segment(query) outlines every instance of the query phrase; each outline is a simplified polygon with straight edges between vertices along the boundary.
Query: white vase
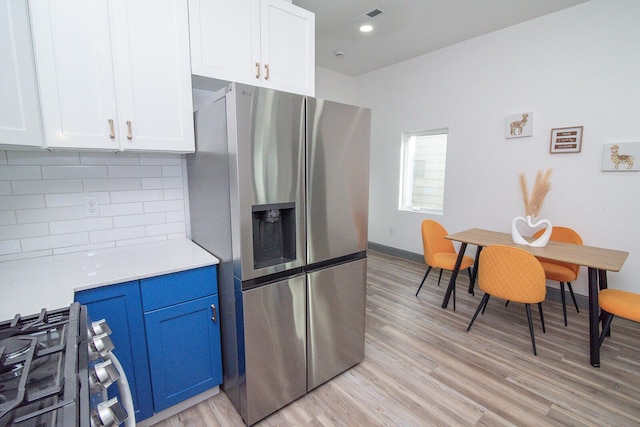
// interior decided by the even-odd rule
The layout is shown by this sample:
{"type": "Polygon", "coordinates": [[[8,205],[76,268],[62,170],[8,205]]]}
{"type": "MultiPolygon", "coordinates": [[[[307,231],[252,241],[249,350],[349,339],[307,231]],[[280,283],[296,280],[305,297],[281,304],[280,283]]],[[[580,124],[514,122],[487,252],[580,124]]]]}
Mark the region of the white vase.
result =
{"type": "Polygon", "coordinates": [[[511,233],[513,242],[519,244],[535,247],[545,247],[550,239],[552,231],[552,225],[550,221],[545,219],[534,222],[536,219],[529,215],[525,217],[515,217],[512,221],[511,233]],[[543,225],[547,226],[544,232],[538,239],[531,242],[529,242],[523,238],[517,227],[518,222],[522,222],[531,229],[543,225]]]}

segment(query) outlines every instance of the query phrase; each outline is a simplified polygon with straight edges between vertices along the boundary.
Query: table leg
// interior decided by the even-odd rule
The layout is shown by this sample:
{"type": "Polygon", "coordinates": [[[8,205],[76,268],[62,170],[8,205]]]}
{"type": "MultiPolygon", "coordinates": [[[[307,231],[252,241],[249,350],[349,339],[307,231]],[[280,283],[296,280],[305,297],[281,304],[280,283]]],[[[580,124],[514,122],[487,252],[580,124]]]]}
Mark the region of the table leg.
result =
{"type": "Polygon", "coordinates": [[[447,308],[447,307],[451,294],[455,287],[456,278],[459,271],[460,267],[467,245],[467,243],[462,242],[460,248],[454,269],[451,274],[451,278],[443,299],[442,308],[447,308]]]}
{"type": "Polygon", "coordinates": [[[600,311],[598,301],[598,295],[599,289],[598,282],[598,278],[600,271],[594,268],[588,267],[589,305],[589,327],[590,349],[590,364],[595,367],[600,367],[600,353],[599,342],[600,320],[600,311]]]}
{"type": "Polygon", "coordinates": [[[477,246],[477,247],[474,264],[472,271],[468,293],[475,295],[474,292],[475,281],[476,281],[479,263],[479,259],[480,253],[482,249],[482,246],[477,246]]]}

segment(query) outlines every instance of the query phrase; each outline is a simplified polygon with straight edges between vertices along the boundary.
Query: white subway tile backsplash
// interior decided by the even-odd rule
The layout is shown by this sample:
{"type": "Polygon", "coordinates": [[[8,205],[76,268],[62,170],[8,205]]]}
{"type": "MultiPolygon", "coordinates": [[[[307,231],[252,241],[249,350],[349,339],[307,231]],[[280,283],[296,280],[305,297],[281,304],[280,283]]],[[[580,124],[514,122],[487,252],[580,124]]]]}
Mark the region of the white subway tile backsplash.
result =
{"type": "Polygon", "coordinates": [[[162,167],[158,166],[143,166],[138,165],[134,166],[108,166],[108,170],[109,178],[137,178],[160,177],[162,176],[162,167]]]}
{"type": "Polygon", "coordinates": [[[161,212],[180,211],[184,211],[184,202],[181,200],[167,200],[169,201],[147,202],[144,203],[144,209],[145,213],[161,212]]]}
{"type": "Polygon", "coordinates": [[[85,178],[107,178],[107,167],[103,166],[42,166],[42,177],[45,179],[62,179],[85,178]]]}
{"type": "Polygon", "coordinates": [[[183,211],[174,211],[170,212],[166,212],[165,214],[166,218],[166,222],[185,222],[185,212],[183,211]]]}
{"type": "Polygon", "coordinates": [[[100,205],[100,214],[103,216],[111,216],[132,215],[136,215],[144,213],[143,203],[123,203],[119,204],[100,205]]]}
{"type": "Polygon", "coordinates": [[[14,211],[18,209],[40,208],[45,206],[45,199],[43,195],[11,195],[7,196],[0,196],[0,211],[9,210],[14,211]]]}
{"type": "Polygon", "coordinates": [[[182,188],[178,188],[180,189],[174,189],[164,190],[164,199],[167,200],[174,200],[178,199],[183,200],[184,198],[184,192],[182,188]]]}
{"type": "Polygon", "coordinates": [[[156,153],[90,153],[86,152],[0,151],[0,262],[56,254],[66,254],[79,251],[91,251],[186,236],[185,189],[185,163],[181,155],[156,153]],[[95,217],[86,217],[84,205],[86,197],[98,197],[99,215],[95,217]]]}
{"type": "MultiPolygon", "coordinates": [[[[15,224],[17,223],[16,216],[14,211],[0,211],[0,225],[6,225],[15,224]]],[[[0,236],[0,241],[1,239],[1,234],[0,236]]]]}
{"type": "Polygon", "coordinates": [[[0,255],[6,255],[14,253],[20,252],[20,243],[18,239],[15,239],[11,240],[0,240],[0,255]]]}
{"type": "Polygon", "coordinates": [[[0,168],[0,181],[19,180],[33,180],[42,178],[41,173],[41,168],[38,166],[19,166],[7,165],[0,168]]]}
{"type": "Polygon", "coordinates": [[[162,166],[171,165],[177,166],[181,165],[181,160],[182,156],[178,154],[174,154],[168,153],[164,154],[160,153],[152,153],[140,157],[140,165],[158,165],[162,166]]]}
{"type": "Polygon", "coordinates": [[[30,180],[26,181],[12,181],[12,188],[13,194],[19,195],[22,194],[37,194],[60,193],[66,193],[79,192],[83,191],[82,180],[30,180]]]}
{"type": "Polygon", "coordinates": [[[66,220],[80,219],[85,217],[83,207],[75,206],[63,207],[52,208],[34,209],[16,210],[16,216],[19,224],[46,222],[66,220]]]}
{"type": "Polygon", "coordinates": [[[125,240],[133,238],[140,238],[146,236],[145,229],[142,225],[138,227],[129,227],[125,228],[95,231],[90,232],[89,235],[91,243],[98,243],[110,241],[116,241],[125,240]]]}
{"type": "Polygon", "coordinates": [[[80,154],[80,163],[83,165],[103,165],[107,166],[112,165],[140,165],[140,155],[132,153],[96,153],[84,152],[80,154]]]}
{"type": "Polygon", "coordinates": [[[84,187],[84,191],[114,191],[137,190],[143,189],[142,187],[140,179],[128,178],[113,178],[108,179],[83,179],[84,187]]]}
{"type": "MultiPolygon", "coordinates": [[[[166,192],[164,194],[162,190],[141,190],[137,191],[112,191],[110,194],[111,202],[114,203],[141,202],[163,200],[166,196],[166,192]]],[[[174,191],[172,190],[166,190],[169,191],[174,191]]]]}
{"type": "Polygon", "coordinates": [[[11,195],[11,183],[8,181],[0,181],[0,195],[11,195]]]}
{"type": "Polygon", "coordinates": [[[46,207],[82,206],[84,206],[84,199],[87,197],[97,197],[100,205],[107,204],[110,202],[110,194],[107,192],[92,192],[88,193],[78,193],[56,194],[49,194],[45,195],[46,207]]]}
{"type": "Polygon", "coordinates": [[[3,226],[0,226],[0,240],[5,240],[18,239],[28,237],[45,236],[49,234],[49,223],[38,223],[36,224],[19,224],[3,226]]]}
{"type": "Polygon", "coordinates": [[[66,221],[54,221],[49,223],[50,231],[52,235],[61,234],[102,230],[111,229],[113,228],[113,219],[109,217],[104,218],[88,218],[66,221]]]}
{"type": "Polygon", "coordinates": [[[172,188],[174,189],[183,188],[183,181],[181,177],[169,178],[144,178],[141,180],[143,189],[163,189],[172,188]]]}
{"type": "Polygon", "coordinates": [[[154,214],[131,215],[121,216],[113,218],[113,228],[120,228],[138,226],[144,226],[148,225],[166,223],[165,213],[152,213],[154,214]]]}
{"type": "MultiPolygon", "coordinates": [[[[163,241],[167,240],[167,236],[153,236],[151,237],[137,238],[117,241],[116,245],[119,247],[150,243],[154,242],[163,241]]],[[[185,238],[184,234],[182,237],[185,238]]]]}
{"type": "Polygon", "coordinates": [[[76,165],[80,164],[79,154],[74,152],[60,151],[55,151],[51,152],[45,151],[7,151],[8,164],[13,165],[35,165],[39,166],[46,165],[76,165]]]}
{"type": "Polygon", "coordinates": [[[182,169],[180,165],[175,165],[177,166],[163,166],[162,169],[162,176],[165,177],[181,177],[182,175],[182,169]]]}
{"type": "Polygon", "coordinates": [[[31,238],[24,238],[20,240],[23,252],[26,252],[47,249],[51,249],[88,244],[89,242],[89,233],[84,232],[80,233],[54,235],[31,238]]]}

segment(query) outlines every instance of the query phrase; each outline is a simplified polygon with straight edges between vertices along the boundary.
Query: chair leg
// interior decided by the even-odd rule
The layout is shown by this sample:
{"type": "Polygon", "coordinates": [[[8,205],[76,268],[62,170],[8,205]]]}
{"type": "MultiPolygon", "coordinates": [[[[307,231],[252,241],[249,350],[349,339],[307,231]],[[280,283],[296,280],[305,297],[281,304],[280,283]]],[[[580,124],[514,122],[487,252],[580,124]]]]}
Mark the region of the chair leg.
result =
{"type": "Polygon", "coordinates": [[[440,286],[441,277],[442,275],[443,269],[440,269],[440,271],[438,279],[438,284],[436,285],[440,286]]]}
{"type": "Polygon", "coordinates": [[[472,270],[470,266],[467,270],[469,276],[470,282],[469,290],[470,288],[471,290],[470,294],[471,293],[474,297],[475,295],[473,287],[473,279],[472,270]]]}
{"type": "Polygon", "coordinates": [[[530,304],[525,304],[527,315],[529,327],[531,338],[533,348],[533,352],[537,357],[537,354],[535,342],[533,325],[531,311],[530,304]]]}
{"type": "Polygon", "coordinates": [[[454,282],[453,290],[452,295],[453,293],[453,309],[455,312],[456,306],[456,287],[454,282]]]}
{"type": "Polygon", "coordinates": [[[432,268],[431,266],[428,266],[428,268],[423,278],[415,295],[416,296],[417,296],[423,285],[428,275],[432,268]]]}
{"type": "Polygon", "coordinates": [[[614,315],[603,310],[602,309],[602,314],[605,316],[604,319],[603,325],[602,332],[599,338],[598,347],[600,347],[601,346],[603,342],[605,337],[607,336],[609,332],[610,326],[614,317],[614,315]]]}
{"type": "Polygon", "coordinates": [[[579,313],[579,309],[574,292],[572,287],[571,282],[567,282],[568,287],[576,309],[577,313],[579,313]]]}
{"type": "Polygon", "coordinates": [[[538,303],[539,312],[541,320],[542,329],[543,333],[546,333],[545,325],[544,320],[542,306],[542,302],[538,303]]]}
{"type": "Polygon", "coordinates": [[[481,310],[484,314],[484,306],[485,308],[490,297],[490,295],[486,293],[485,293],[476,311],[467,328],[466,331],[469,331],[481,310]]]}
{"type": "Polygon", "coordinates": [[[560,282],[560,289],[563,312],[564,320],[565,327],[568,326],[567,320],[566,305],[564,282],[560,282]]]}

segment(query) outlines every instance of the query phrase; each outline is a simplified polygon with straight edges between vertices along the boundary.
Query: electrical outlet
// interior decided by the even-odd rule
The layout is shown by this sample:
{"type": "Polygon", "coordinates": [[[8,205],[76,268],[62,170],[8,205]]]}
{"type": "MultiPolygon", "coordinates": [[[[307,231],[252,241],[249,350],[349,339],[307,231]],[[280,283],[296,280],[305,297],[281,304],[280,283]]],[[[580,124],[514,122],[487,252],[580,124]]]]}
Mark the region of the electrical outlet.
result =
{"type": "Polygon", "coordinates": [[[84,205],[85,217],[95,217],[99,216],[99,205],[98,198],[96,197],[85,197],[84,200],[84,205]]]}

